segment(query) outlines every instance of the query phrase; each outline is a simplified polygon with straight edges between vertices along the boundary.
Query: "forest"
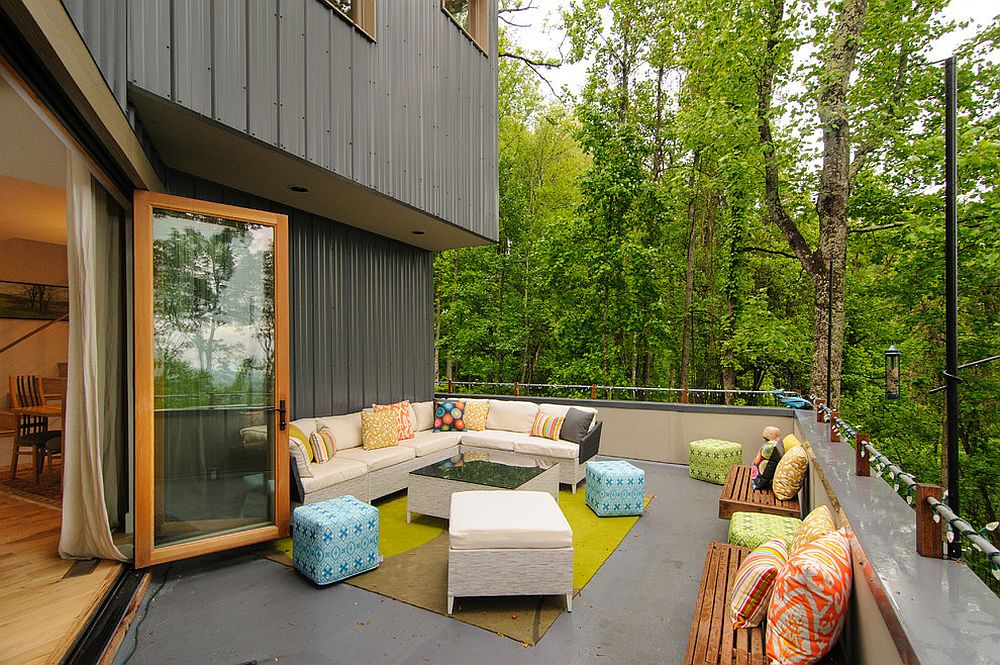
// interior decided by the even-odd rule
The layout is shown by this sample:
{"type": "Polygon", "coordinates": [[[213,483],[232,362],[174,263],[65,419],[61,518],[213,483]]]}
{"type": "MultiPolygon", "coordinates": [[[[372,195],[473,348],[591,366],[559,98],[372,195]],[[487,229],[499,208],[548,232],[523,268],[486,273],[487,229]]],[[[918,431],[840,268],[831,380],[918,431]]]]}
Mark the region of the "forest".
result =
{"type": "MultiPolygon", "coordinates": [[[[943,392],[929,392],[944,381],[944,77],[942,64],[928,60],[930,44],[964,26],[944,18],[946,0],[841,0],[750,0],[733,4],[700,0],[575,0],[565,3],[552,38],[564,42],[562,62],[519,47],[503,28],[515,23],[529,0],[505,0],[500,7],[499,122],[499,243],[444,252],[435,258],[435,332],[438,381],[763,390],[827,391],[827,343],[831,344],[830,394],[847,421],[872,434],[876,446],[923,482],[942,482],[943,392]],[[548,89],[546,71],[575,60],[589,62],[586,85],[577,93],[548,89]],[[885,399],[884,353],[891,344],[902,350],[901,399],[885,399]]],[[[957,44],[959,124],[959,358],[962,363],[1000,354],[1000,70],[1000,16],[957,44]]],[[[998,520],[1000,505],[999,361],[964,371],[960,390],[962,513],[978,527],[998,520]]],[[[613,398],[677,400],[677,396],[631,391],[613,398]]],[[[971,555],[970,563],[999,590],[985,563],[971,555]]]]}

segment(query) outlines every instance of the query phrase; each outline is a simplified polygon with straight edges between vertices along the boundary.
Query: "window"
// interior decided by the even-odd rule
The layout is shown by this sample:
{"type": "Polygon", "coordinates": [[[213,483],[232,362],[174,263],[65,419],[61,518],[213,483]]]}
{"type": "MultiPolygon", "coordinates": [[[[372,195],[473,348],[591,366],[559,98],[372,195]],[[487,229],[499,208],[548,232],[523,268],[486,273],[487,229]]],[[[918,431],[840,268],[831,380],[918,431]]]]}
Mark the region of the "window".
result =
{"type": "Polygon", "coordinates": [[[375,40],[376,0],[325,0],[327,4],[331,6],[339,13],[354,24],[371,39],[375,40]]]}
{"type": "Polygon", "coordinates": [[[442,8],[454,22],[458,24],[463,30],[477,45],[484,53],[488,53],[489,48],[488,9],[489,0],[442,0],[442,8]]]}

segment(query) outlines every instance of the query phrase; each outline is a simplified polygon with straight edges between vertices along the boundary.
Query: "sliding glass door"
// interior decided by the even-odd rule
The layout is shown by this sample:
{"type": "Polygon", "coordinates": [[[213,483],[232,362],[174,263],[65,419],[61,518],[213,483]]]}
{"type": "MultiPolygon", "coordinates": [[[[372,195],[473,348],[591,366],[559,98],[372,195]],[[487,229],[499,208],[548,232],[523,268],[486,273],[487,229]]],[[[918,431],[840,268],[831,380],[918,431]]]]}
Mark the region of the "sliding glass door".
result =
{"type": "Polygon", "coordinates": [[[289,504],[287,437],[285,419],[288,385],[287,218],[282,215],[145,192],[136,192],[135,205],[136,547],[136,566],[144,566],[287,536],[289,504]]]}

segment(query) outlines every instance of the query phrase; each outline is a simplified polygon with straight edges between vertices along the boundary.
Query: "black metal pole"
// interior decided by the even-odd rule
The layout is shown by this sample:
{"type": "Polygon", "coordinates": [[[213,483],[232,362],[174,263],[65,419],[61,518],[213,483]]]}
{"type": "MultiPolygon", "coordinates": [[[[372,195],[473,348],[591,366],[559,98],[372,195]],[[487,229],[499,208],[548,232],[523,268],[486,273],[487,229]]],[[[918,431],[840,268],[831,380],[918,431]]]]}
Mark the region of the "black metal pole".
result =
{"type": "Polygon", "coordinates": [[[828,265],[828,300],[827,313],[828,317],[827,344],[826,399],[826,404],[832,409],[834,406],[831,401],[832,389],[831,379],[832,373],[832,343],[833,325],[832,321],[833,309],[833,259],[831,258],[828,265]]]}
{"type": "MultiPolygon", "coordinates": [[[[948,505],[956,515],[960,515],[959,462],[959,421],[957,323],[958,289],[957,202],[957,87],[956,62],[954,56],[945,60],[945,99],[946,103],[945,140],[946,153],[945,166],[945,210],[946,232],[945,243],[946,265],[946,411],[948,505]]],[[[961,558],[960,538],[956,537],[948,546],[948,554],[951,559],[961,558]]]]}

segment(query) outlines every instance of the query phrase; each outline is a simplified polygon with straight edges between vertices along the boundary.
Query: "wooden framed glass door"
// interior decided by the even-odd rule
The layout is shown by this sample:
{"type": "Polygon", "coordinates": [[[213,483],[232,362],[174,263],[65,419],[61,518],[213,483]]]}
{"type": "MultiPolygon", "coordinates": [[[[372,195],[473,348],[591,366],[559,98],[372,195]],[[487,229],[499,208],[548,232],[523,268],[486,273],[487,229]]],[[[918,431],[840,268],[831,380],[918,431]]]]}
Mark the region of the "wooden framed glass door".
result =
{"type": "Polygon", "coordinates": [[[137,568],[283,537],[289,529],[289,477],[285,407],[288,397],[288,329],[287,217],[283,215],[137,190],[134,199],[135,479],[135,561],[137,568]]]}

